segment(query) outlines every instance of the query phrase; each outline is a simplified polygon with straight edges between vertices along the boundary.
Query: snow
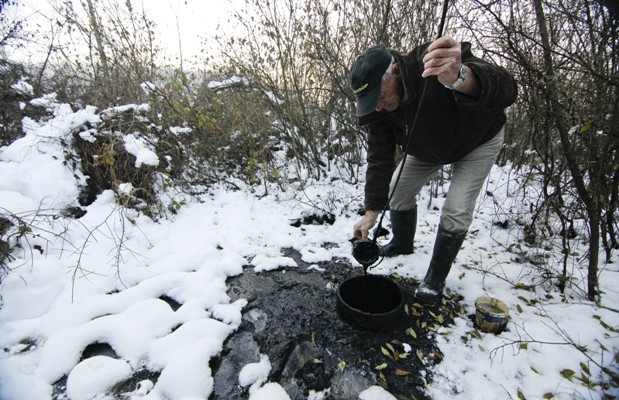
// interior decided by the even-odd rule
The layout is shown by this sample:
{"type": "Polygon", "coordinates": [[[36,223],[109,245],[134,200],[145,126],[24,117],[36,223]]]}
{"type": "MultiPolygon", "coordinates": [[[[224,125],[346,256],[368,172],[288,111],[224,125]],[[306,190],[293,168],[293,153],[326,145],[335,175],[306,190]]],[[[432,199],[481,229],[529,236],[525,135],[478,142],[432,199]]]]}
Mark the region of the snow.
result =
{"type": "Polygon", "coordinates": [[[208,83],[209,89],[215,90],[227,88],[232,86],[239,85],[248,86],[249,82],[246,78],[236,77],[232,77],[223,81],[212,81],[208,83]]]}
{"type": "Polygon", "coordinates": [[[360,393],[359,398],[361,400],[396,400],[396,398],[384,389],[377,386],[373,386],[360,393]]]}
{"type": "MultiPolygon", "coordinates": [[[[230,301],[225,279],[241,274],[250,262],[257,273],[298,266],[281,251],[289,246],[299,251],[305,262],[316,263],[338,257],[348,259],[360,271],[351,254],[350,238],[357,213],[344,207],[360,201],[363,187],[338,181],[307,186],[300,202],[291,191],[262,193],[246,189],[232,192],[218,186],[198,201],[185,203],[174,217],[156,222],[135,211],[120,207],[113,192],[103,192],[80,219],[60,217],[60,210],[77,205],[77,194],[86,177],[67,167],[61,143],[71,143],[76,128],[96,126],[101,120],[92,106],[75,111],[47,96],[31,103],[54,112],[48,121],[23,120],[24,136],[0,150],[0,210],[28,222],[33,232],[17,240],[18,235],[6,235],[18,243],[1,284],[0,333],[0,399],[5,400],[39,400],[52,398],[52,384],[66,375],[67,395],[71,400],[111,398],[107,390],[143,368],[162,371],[156,383],[144,379],[129,396],[130,400],[207,399],[213,390],[213,378],[208,361],[221,354],[225,340],[239,327],[246,300],[230,301]],[[294,227],[289,223],[307,210],[306,204],[326,200],[339,206],[334,224],[294,227]],[[97,356],[81,360],[83,349],[94,343],[108,343],[119,357],[97,356]],[[177,301],[181,305],[175,312],[163,298],[177,301]]],[[[582,291],[587,269],[578,261],[587,249],[581,244],[569,266],[581,280],[573,283],[563,297],[552,284],[541,282],[532,291],[518,288],[513,283],[532,284],[536,274],[516,260],[517,250],[506,250],[518,242],[519,231],[495,225],[528,208],[527,199],[512,197],[519,178],[509,167],[494,167],[484,194],[479,198],[475,220],[446,284],[449,289],[462,295],[467,314],[473,314],[475,299],[483,295],[499,298],[510,307],[508,330],[498,335],[477,332],[471,320],[459,317],[453,325],[443,327],[436,338],[445,359],[435,367],[427,391],[433,399],[477,399],[540,398],[551,392],[555,399],[602,398],[599,386],[589,390],[576,379],[563,376],[570,369],[580,378],[583,364],[590,370],[591,381],[600,382],[600,365],[617,369],[613,359],[618,350],[619,265],[605,264],[600,274],[603,308],[587,301],[582,291]]],[[[387,259],[370,271],[375,274],[393,274],[421,279],[425,273],[440,213],[429,205],[428,193],[421,194],[415,254],[387,259]]],[[[250,388],[250,400],[291,398],[278,383],[267,381],[271,365],[266,354],[255,363],[246,364],[235,383],[250,388]]],[[[137,157],[136,167],[157,164],[155,152],[136,135],[128,135],[125,144],[137,157]]],[[[371,385],[358,396],[363,400],[390,400],[396,398],[382,388],[371,385]]],[[[131,185],[122,183],[123,192],[131,192],[131,185]]],[[[311,393],[313,399],[321,399],[325,393],[311,393]]],[[[561,260],[559,255],[545,254],[552,260],[561,260]]],[[[430,201],[440,209],[441,198],[430,201]]],[[[29,90],[23,82],[15,90],[29,90]]]]}
{"type": "Polygon", "coordinates": [[[156,93],[157,91],[157,86],[151,82],[145,81],[146,82],[142,82],[140,85],[143,91],[147,94],[156,93]]]}
{"type": "Polygon", "coordinates": [[[139,139],[137,135],[132,134],[124,135],[124,142],[126,151],[136,157],[135,166],[138,168],[143,165],[157,166],[159,163],[159,159],[154,150],[144,143],[144,141],[139,139]]]}
{"type": "Polygon", "coordinates": [[[71,399],[80,400],[89,400],[91,399],[115,384],[123,381],[131,376],[132,370],[129,364],[125,361],[103,356],[94,356],[78,364],[70,373],[67,380],[67,394],[71,399]]]}
{"type": "Polygon", "coordinates": [[[271,370],[271,365],[268,356],[262,354],[259,363],[252,363],[245,365],[239,374],[239,382],[240,386],[245,387],[255,385],[257,384],[259,386],[267,381],[269,374],[271,370]]]}
{"type": "Polygon", "coordinates": [[[34,90],[32,86],[27,82],[23,80],[20,80],[20,81],[12,85],[11,84],[11,88],[15,90],[15,92],[21,95],[24,95],[31,96],[34,94],[34,90]]]}
{"type": "Polygon", "coordinates": [[[292,258],[279,255],[272,256],[265,254],[258,254],[252,259],[252,263],[255,267],[256,272],[268,271],[277,269],[281,267],[297,267],[297,264],[292,258]]]}
{"type": "Polygon", "coordinates": [[[290,400],[290,398],[285,390],[281,386],[276,383],[270,382],[259,388],[250,392],[249,400],[290,400]]]}

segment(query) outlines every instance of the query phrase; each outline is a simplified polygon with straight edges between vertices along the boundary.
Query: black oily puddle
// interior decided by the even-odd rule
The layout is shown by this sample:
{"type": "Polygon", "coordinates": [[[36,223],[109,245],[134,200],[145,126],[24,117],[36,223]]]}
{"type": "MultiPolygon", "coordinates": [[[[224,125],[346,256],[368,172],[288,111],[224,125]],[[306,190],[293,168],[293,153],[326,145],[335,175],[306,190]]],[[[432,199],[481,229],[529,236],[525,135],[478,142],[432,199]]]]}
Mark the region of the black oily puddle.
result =
{"type": "Polygon", "coordinates": [[[249,390],[238,386],[239,371],[247,364],[259,362],[261,354],[266,354],[272,366],[268,381],[280,383],[292,400],[308,398],[310,392],[324,392],[324,400],[338,400],[357,399],[360,392],[374,385],[382,386],[397,398],[430,399],[423,389],[432,379],[431,368],[443,358],[434,340],[437,329],[452,324],[454,317],[464,313],[457,297],[449,298],[440,306],[421,306],[411,295],[419,282],[393,277],[401,290],[404,302],[402,315],[391,329],[385,332],[377,332],[361,329],[341,319],[336,310],[338,286],[349,279],[363,274],[363,268],[353,268],[347,260],[336,260],[317,264],[323,271],[310,268],[308,263],[302,261],[298,252],[289,249],[284,252],[296,261],[299,267],[256,274],[252,266],[246,267],[241,275],[230,278],[227,282],[231,302],[243,297],[247,302],[240,327],[227,340],[220,356],[210,361],[214,379],[214,390],[210,399],[249,399],[249,390]],[[405,343],[412,348],[409,353],[405,353],[405,343]]]}

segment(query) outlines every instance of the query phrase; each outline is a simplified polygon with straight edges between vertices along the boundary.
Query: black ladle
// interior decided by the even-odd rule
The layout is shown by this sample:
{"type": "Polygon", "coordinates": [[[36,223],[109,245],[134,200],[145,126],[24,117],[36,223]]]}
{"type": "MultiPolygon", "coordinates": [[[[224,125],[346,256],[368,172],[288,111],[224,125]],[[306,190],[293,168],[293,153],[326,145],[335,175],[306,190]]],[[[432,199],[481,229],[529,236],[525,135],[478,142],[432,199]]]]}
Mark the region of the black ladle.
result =
{"type": "Polygon", "coordinates": [[[370,266],[377,262],[381,254],[380,247],[374,240],[357,240],[353,242],[353,249],[352,254],[355,259],[363,266],[364,270],[364,275],[367,275],[367,271],[370,266]]]}

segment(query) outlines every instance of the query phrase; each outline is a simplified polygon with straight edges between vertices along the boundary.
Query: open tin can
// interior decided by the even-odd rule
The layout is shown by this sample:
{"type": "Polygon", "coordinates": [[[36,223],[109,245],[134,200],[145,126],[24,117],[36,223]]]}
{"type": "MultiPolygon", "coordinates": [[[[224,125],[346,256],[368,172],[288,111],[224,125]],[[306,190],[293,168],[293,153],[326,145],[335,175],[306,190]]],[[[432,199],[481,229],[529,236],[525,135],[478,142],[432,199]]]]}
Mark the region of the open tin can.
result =
{"type": "Polygon", "coordinates": [[[475,323],[476,325],[481,331],[491,333],[501,333],[505,328],[509,318],[509,309],[503,302],[497,299],[488,297],[479,297],[475,303],[476,310],[475,323]]]}

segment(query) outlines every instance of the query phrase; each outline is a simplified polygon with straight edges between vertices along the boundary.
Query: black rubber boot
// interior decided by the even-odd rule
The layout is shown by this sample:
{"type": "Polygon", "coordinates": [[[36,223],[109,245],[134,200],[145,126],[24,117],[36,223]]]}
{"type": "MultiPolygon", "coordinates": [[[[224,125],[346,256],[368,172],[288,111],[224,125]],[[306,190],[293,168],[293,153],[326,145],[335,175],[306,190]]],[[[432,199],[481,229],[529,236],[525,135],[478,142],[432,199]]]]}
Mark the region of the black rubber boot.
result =
{"type": "Polygon", "coordinates": [[[453,233],[444,230],[439,226],[431,261],[425,277],[423,281],[416,290],[414,294],[416,298],[424,303],[433,305],[438,303],[441,299],[446,279],[453,263],[461,247],[467,232],[453,233]]]}
{"type": "Polygon", "coordinates": [[[417,217],[417,205],[413,209],[404,211],[390,210],[390,216],[393,236],[391,241],[382,248],[382,255],[386,257],[390,257],[398,255],[409,254],[413,253],[414,249],[414,238],[416,229],[417,217]]]}

